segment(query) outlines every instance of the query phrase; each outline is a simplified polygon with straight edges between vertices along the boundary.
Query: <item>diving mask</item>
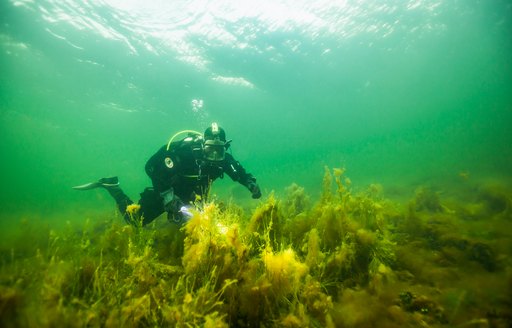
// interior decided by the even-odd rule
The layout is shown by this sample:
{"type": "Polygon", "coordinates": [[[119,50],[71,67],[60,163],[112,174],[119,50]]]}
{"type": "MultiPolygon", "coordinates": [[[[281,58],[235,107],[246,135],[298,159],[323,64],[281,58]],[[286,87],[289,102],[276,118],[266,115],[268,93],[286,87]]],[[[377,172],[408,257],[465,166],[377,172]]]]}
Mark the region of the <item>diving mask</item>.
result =
{"type": "Polygon", "coordinates": [[[225,156],[225,142],[218,139],[213,139],[215,140],[206,140],[204,143],[203,151],[204,155],[205,160],[216,162],[224,160],[225,156]]]}

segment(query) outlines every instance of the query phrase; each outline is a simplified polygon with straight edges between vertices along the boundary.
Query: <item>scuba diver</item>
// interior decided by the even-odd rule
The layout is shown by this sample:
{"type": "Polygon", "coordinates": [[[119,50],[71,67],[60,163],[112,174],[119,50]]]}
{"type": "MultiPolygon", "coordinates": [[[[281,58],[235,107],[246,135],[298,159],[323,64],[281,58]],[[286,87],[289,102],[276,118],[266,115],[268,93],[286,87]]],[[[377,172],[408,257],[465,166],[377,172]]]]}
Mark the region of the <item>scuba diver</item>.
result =
{"type": "Polygon", "coordinates": [[[127,223],[147,225],[165,211],[169,220],[178,224],[185,222],[192,216],[190,209],[198,201],[206,201],[212,182],[218,178],[223,178],[225,172],[233,180],[246,187],[251,192],[253,200],[261,197],[261,192],[255,178],[243,168],[241,164],[233,158],[231,154],[226,152],[230,146],[231,140],[227,141],[225,132],[217,123],[213,123],[205,130],[204,135],[199,132],[188,130],[178,132],[148,160],[144,169],[152,181],[153,187],[148,187],[140,194],[140,201],[136,204],[120,189],[118,177],[102,178],[95,182],[73,187],[77,190],[88,190],[96,188],[105,188],[116,202],[119,209],[127,223]],[[189,134],[185,138],[174,141],[177,136],[185,133],[189,134]]]}

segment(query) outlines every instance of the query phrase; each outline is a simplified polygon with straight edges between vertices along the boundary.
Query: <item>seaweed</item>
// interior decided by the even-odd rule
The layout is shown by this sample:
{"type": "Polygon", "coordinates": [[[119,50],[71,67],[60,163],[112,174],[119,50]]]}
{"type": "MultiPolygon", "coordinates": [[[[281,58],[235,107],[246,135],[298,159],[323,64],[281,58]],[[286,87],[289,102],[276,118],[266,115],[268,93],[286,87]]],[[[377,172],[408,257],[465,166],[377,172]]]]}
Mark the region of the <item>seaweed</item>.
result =
{"type": "MultiPolygon", "coordinates": [[[[122,225],[120,217],[84,215],[82,223],[74,218],[59,225],[40,220],[21,219],[18,229],[11,226],[0,243],[0,323],[1,327],[120,327],[160,327],[164,326],[245,327],[277,326],[292,327],[388,327],[511,326],[512,295],[511,192],[507,186],[492,184],[476,186],[466,179],[459,194],[446,194],[429,187],[419,186],[404,205],[385,198],[382,185],[374,184],[355,192],[343,169],[325,168],[321,196],[313,203],[303,187],[293,182],[287,189],[283,200],[272,193],[247,214],[237,204],[215,200],[199,204],[190,221],[180,228],[160,218],[147,226],[122,225]]],[[[134,218],[142,221],[134,207],[134,218]]]]}

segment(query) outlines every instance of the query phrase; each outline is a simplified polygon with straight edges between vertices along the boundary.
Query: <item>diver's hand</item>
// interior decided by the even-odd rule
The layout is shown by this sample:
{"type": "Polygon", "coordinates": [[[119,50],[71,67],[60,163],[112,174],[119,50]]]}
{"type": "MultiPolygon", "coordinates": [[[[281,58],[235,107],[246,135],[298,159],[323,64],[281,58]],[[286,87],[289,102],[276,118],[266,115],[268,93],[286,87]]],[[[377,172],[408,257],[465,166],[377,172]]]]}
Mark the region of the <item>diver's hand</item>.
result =
{"type": "Polygon", "coordinates": [[[261,196],[261,191],[257,183],[253,182],[250,182],[248,186],[249,191],[250,190],[253,199],[259,199],[261,196]]]}
{"type": "Polygon", "coordinates": [[[182,216],[185,220],[185,222],[189,220],[193,215],[193,214],[190,210],[190,208],[192,207],[183,205],[178,212],[181,213],[182,216]]]}
{"type": "Polygon", "coordinates": [[[168,220],[176,224],[183,224],[187,222],[192,218],[193,214],[191,211],[191,206],[184,205],[183,203],[178,204],[176,201],[174,209],[170,211],[168,211],[167,216],[168,220]]]}

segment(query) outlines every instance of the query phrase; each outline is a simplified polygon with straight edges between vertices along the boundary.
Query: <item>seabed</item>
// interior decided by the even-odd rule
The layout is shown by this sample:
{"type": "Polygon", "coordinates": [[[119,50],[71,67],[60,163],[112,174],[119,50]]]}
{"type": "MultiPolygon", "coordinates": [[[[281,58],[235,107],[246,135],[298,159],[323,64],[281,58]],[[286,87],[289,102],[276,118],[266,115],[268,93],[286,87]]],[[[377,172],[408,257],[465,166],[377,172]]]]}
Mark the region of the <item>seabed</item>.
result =
{"type": "Polygon", "coordinates": [[[120,217],[110,216],[106,219],[86,220],[78,226],[70,223],[58,229],[42,221],[23,220],[15,230],[3,231],[0,252],[0,327],[353,327],[512,327],[512,189],[499,184],[476,185],[466,181],[466,192],[456,196],[444,196],[432,188],[420,187],[409,201],[401,203],[384,198],[381,185],[372,185],[362,192],[352,192],[350,181],[341,169],[326,169],[320,198],[313,202],[302,187],[293,183],[282,200],[271,194],[253,210],[244,209],[236,204],[215,201],[205,204],[181,229],[161,219],[146,227],[126,226],[120,217]]]}

